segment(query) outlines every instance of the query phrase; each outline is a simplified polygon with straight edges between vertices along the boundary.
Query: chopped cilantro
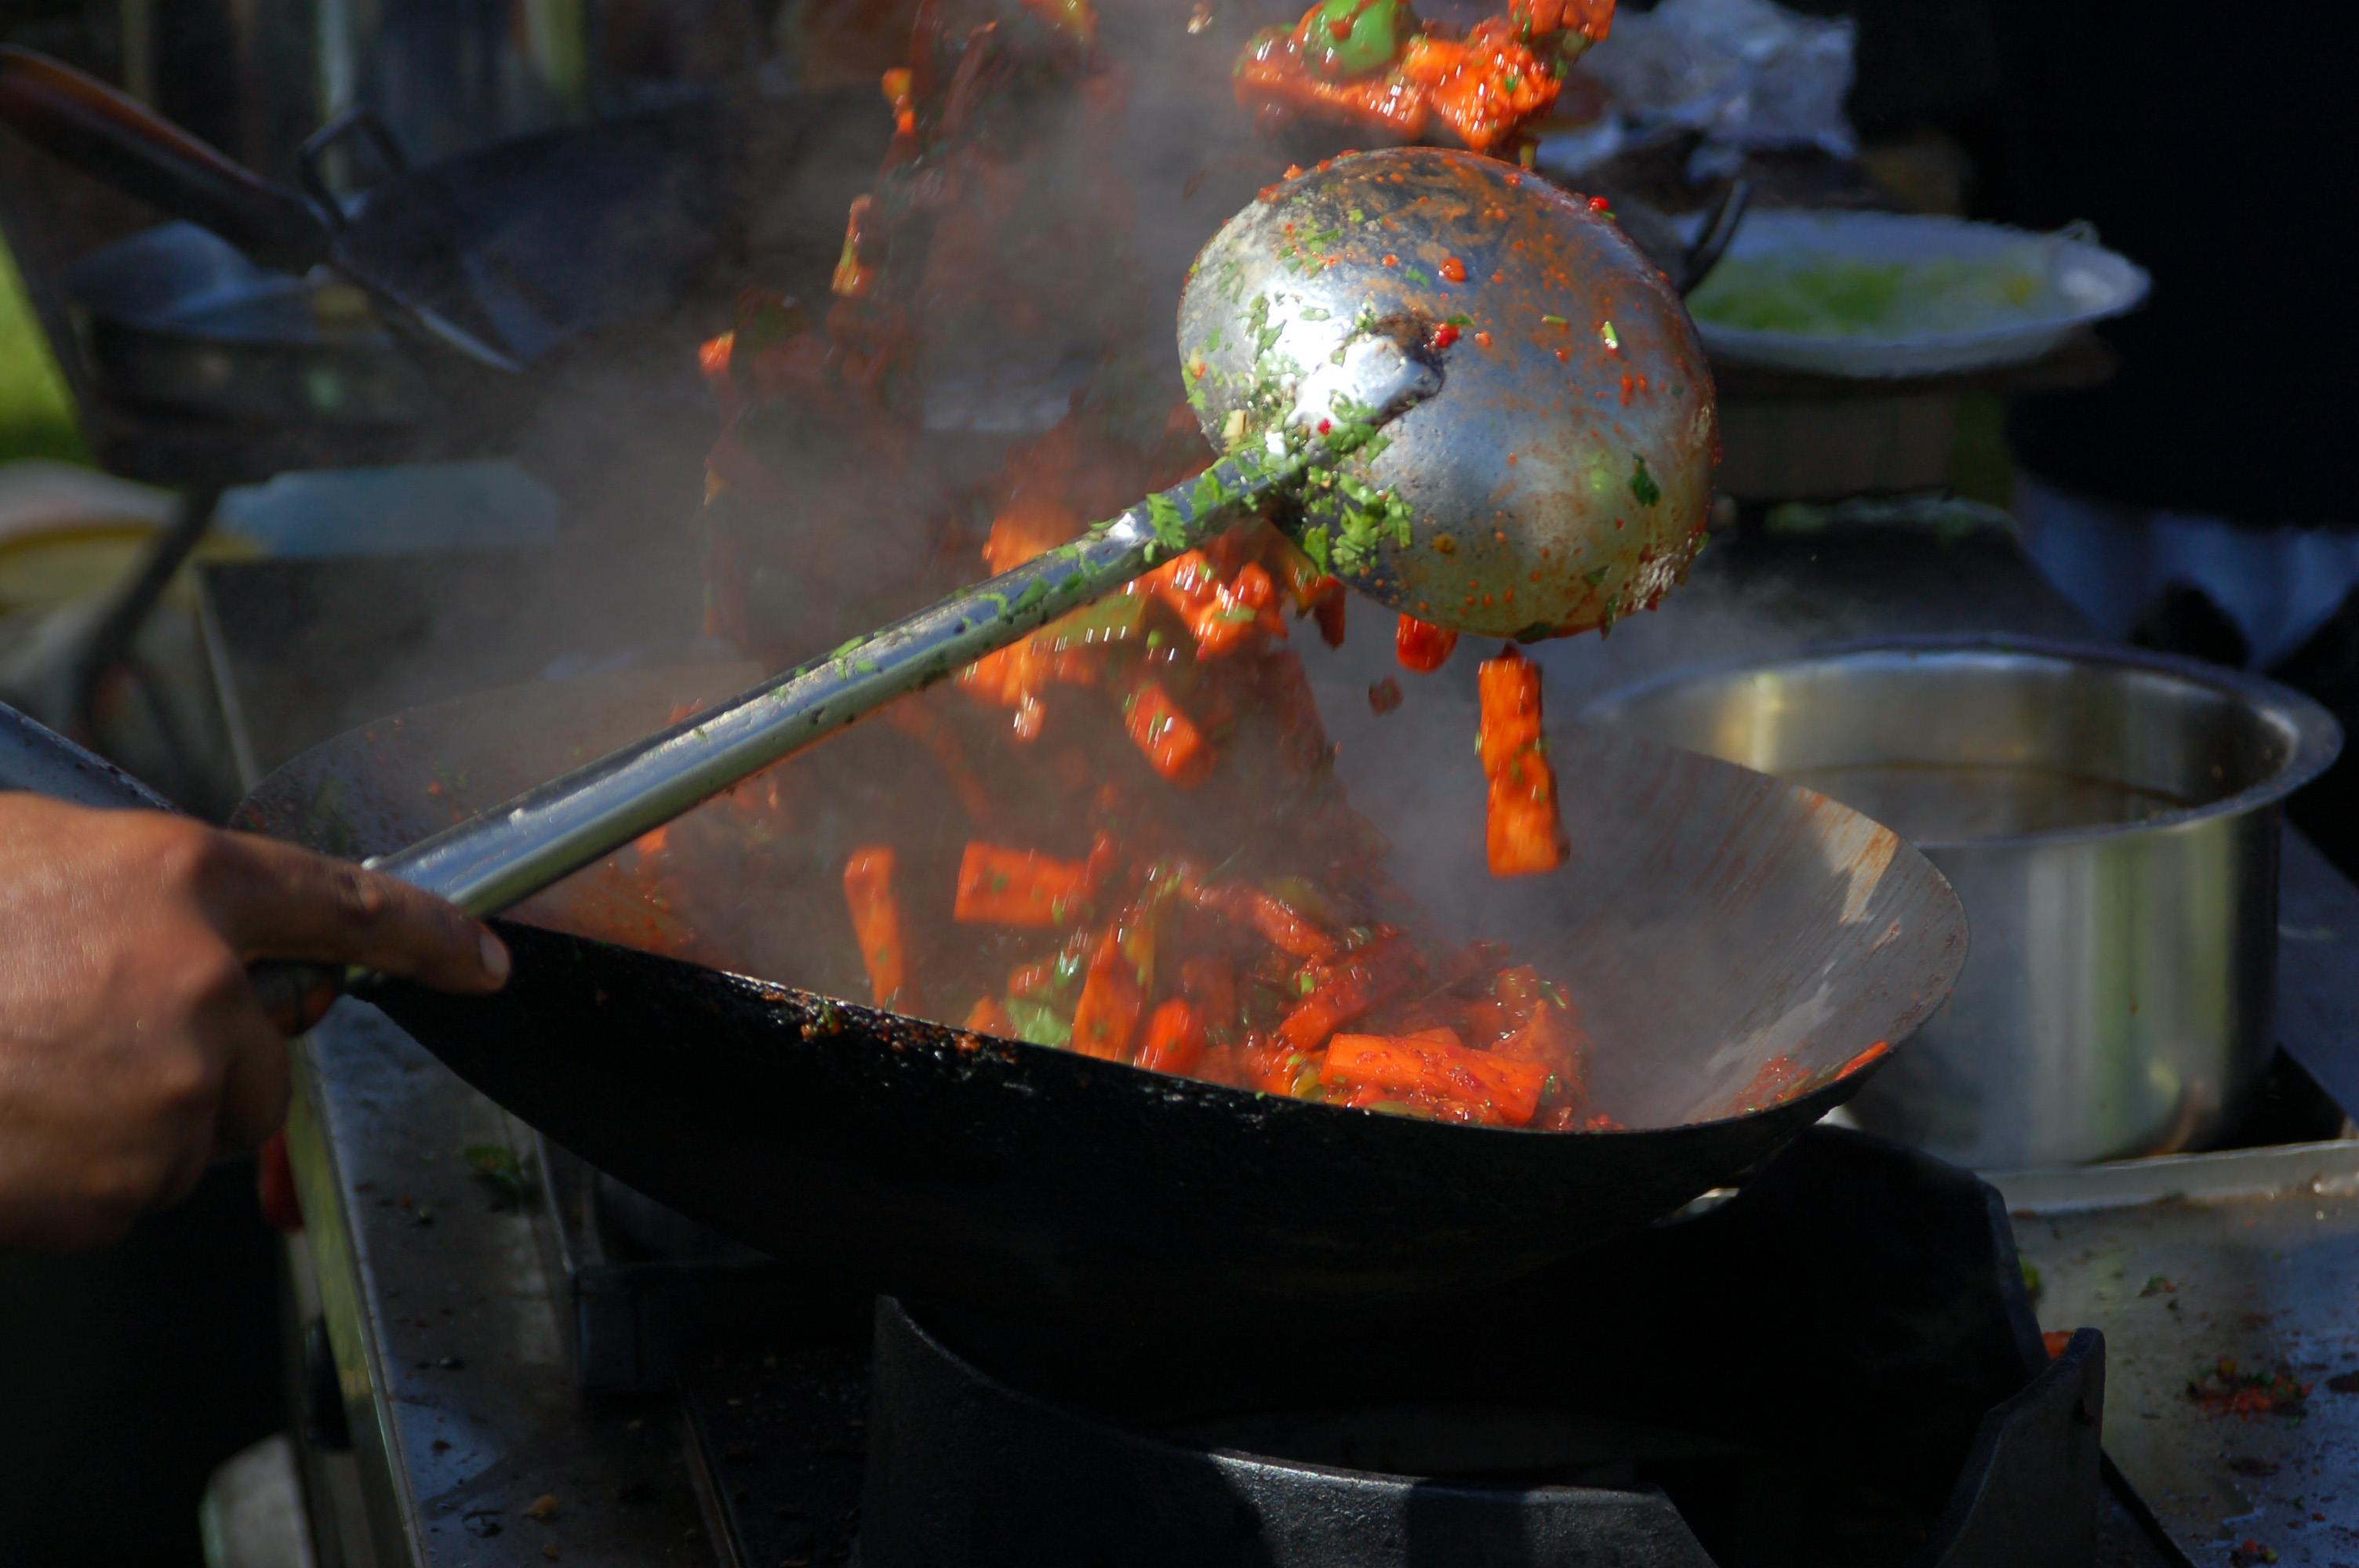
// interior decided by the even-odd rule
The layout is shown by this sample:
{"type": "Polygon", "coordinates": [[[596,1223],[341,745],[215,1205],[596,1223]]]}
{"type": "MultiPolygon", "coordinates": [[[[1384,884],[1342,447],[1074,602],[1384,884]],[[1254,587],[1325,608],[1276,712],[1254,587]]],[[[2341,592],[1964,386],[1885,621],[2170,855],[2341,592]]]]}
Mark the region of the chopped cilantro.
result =
{"type": "Polygon", "coordinates": [[[1658,484],[1649,473],[1643,455],[1636,455],[1636,470],[1629,482],[1631,492],[1642,506],[1652,506],[1660,499],[1661,493],[1658,484]]]}
{"type": "Polygon", "coordinates": [[[1330,531],[1323,525],[1314,525],[1304,529],[1300,538],[1300,544],[1305,552],[1323,573],[1332,573],[1330,558],[1330,531]]]}
{"type": "Polygon", "coordinates": [[[1148,498],[1147,504],[1149,523],[1158,541],[1168,550],[1176,553],[1187,548],[1186,523],[1177,505],[1166,495],[1158,493],[1148,498]]]}

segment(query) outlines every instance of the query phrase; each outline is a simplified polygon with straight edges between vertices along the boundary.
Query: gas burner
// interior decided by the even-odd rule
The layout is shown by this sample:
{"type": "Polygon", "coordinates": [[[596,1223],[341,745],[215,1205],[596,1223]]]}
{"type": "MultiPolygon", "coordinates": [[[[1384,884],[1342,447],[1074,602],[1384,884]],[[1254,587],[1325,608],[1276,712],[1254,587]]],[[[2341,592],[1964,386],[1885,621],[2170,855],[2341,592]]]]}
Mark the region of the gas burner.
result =
{"type": "Polygon", "coordinates": [[[1964,1172],[1860,1135],[1821,1128],[1802,1140],[1740,1192],[1516,1285],[1439,1311],[1375,1312],[1343,1320],[1149,1328],[1113,1306],[1100,1333],[879,1302],[871,1356],[846,1338],[750,1338],[682,1356],[682,1384],[717,1519],[743,1563],[856,1561],[864,1568],[1083,1563],[1310,1568],[1628,1563],[1679,1568],[2089,1564],[2177,1562],[2099,1455],[2103,1337],[2082,1330],[2051,1359],[2032,1317],[2006,1218],[1993,1190],[1964,1172]]]}

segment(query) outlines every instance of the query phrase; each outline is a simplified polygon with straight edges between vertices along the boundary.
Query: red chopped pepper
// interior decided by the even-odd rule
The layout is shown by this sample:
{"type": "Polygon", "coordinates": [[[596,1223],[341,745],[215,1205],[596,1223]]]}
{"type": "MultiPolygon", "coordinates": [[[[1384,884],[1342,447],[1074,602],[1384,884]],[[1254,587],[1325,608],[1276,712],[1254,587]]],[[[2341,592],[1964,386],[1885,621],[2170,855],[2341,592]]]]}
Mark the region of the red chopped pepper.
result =
{"type": "Polygon", "coordinates": [[[1396,638],[1397,661],[1408,669],[1420,673],[1431,673],[1440,669],[1448,661],[1457,643],[1457,632],[1432,625],[1405,613],[1398,617],[1396,638]]]}

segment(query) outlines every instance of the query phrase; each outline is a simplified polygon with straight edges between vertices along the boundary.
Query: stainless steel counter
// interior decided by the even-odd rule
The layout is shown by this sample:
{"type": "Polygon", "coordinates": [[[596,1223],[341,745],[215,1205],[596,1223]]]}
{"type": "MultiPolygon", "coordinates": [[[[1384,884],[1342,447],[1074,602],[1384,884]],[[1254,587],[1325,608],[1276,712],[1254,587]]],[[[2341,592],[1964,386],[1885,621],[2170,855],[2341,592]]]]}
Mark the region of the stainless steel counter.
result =
{"type": "Polygon", "coordinates": [[[531,1136],[366,1005],[346,1000],[304,1042],[288,1138],[307,1227],[299,1250],[331,1346],[351,1451],[315,1457],[310,1486],[323,1567],[408,1564],[700,1564],[719,1562],[690,1465],[680,1415],[670,1399],[597,1400],[577,1392],[568,1342],[572,1314],[566,1280],[549,1267],[538,1206],[519,1203],[477,1176],[464,1151],[495,1144],[527,1161],[531,1136]]]}

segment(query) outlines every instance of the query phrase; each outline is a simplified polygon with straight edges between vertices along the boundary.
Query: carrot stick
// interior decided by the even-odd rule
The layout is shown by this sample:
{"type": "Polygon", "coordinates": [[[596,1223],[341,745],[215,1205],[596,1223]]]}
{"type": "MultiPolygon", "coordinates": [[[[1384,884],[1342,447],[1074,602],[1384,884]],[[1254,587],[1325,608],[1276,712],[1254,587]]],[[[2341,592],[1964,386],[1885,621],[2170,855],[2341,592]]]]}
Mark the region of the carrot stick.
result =
{"type": "Polygon", "coordinates": [[[1276,588],[1267,571],[1256,562],[1242,566],[1233,579],[1218,587],[1210,600],[1189,621],[1197,643],[1197,657],[1201,660],[1218,658],[1251,643],[1258,633],[1285,638],[1285,625],[1275,608],[1276,588]]]}
{"type": "Polygon", "coordinates": [[[1509,644],[1497,657],[1482,662],[1478,673],[1481,716],[1478,741],[1483,767],[1489,783],[1485,848],[1492,874],[1502,877],[1546,872],[1561,863],[1569,850],[1561,828],[1553,771],[1547,760],[1542,731],[1542,673],[1509,644]]]}
{"type": "Polygon", "coordinates": [[[985,996],[977,1000],[965,1019],[963,1028],[971,1032],[992,1034],[1006,1038],[1014,1038],[1016,1027],[1013,1019],[998,999],[985,996]]]}
{"type": "Polygon", "coordinates": [[[1216,755],[1196,725],[1169,697],[1158,682],[1150,678],[1138,687],[1126,708],[1125,723],[1128,734],[1160,775],[1184,789],[1201,784],[1210,772],[1216,755]]]}
{"type": "Polygon", "coordinates": [[[1490,872],[1498,878],[1551,871],[1563,861],[1570,849],[1561,827],[1552,770],[1542,752],[1533,748],[1512,758],[1489,785],[1486,820],[1486,849],[1490,872]]]}
{"type": "Polygon", "coordinates": [[[1084,902],[1088,871],[1083,864],[972,840],[965,847],[957,880],[953,915],[956,922],[1046,928],[1064,925],[1084,902]]]}
{"type": "Polygon", "coordinates": [[[1495,779],[1510,758],[1542,742],[1541,672],[1509,643],[1497,657],[1481,662],[1478,671],[1480,710],[1479,742],[1484,777],[1495,779]]]}
{"type": "Polygon", "coordinates": [[[1107,1060],[1128,1060],[1130,1043],[1145,1001],[1132,966],[1123,953],[1115,933],[1108,931],[1088,969],[1072,1023],[1071,1047],[1080,1054],[1107,1060]]]}
{"type": "Polygon", "coordinates": [[[1321,960],[1331,957],[1338,948],[1334,939],[1288,905],[1262,890],[1245,883],[1227,883],[1198,890],[1194,901],[1198,905],[1251,928],[1281,951],[1300,958],[1321,960]]]}
{"type": "Polygon", "coordinates": [[[1420,673],[1431,673],[1440,669],[1448,661],[1457,643],[1458,633],[1423,622],[1407,614],[1398,616],[1396,635],[1397,661],[1408,669],[1420,673]]]}
{"type": "Polygon", "coordinates": [[[1279,1024],[1277,1037],[1289,1050],[1308,1052],[1320,1046],[1334,1031],[1406,987],[1416,977],[1416,955],[1397,937],[1381,939],[1345,956],[1279,1024]]]}
{"type": "Polygon", "coordinates": [[[1321,1079],[1344,1088],[1376,1088],[1415,1097],[1495,1108],[1508,1126],[1522,1126],[1531,1121],[1549,1072],[1544,1065],[1516,1061],[1463,1046],[1450,1030],[1437,1029],[1400,1037],[1338,1034],[1330,1044],[1321,1079]]]}
{"type": "Polygon", "coordinates": [[[1178,1075],[1191,1074],[1202,1059],[1207,1046],[1206,1030],[1195,1009],[1186,1000],[1175,998],[1162,1003],[1149,1020],[1146,1039],[1136,1059],[1137,1065],[1157,1071],[1178,1075]]]}
{"type": "Polygon", "coordinates": [[[916,1006],[908,993],[906,955],[901,923],[892,884],[896,865],[896,853],[889,846],[864,846],[852,852],[843,873],[844,892],[857,941],[871,985],[875,1005],[883,1010],[916,1006]]]}
{"type": "Polygon", "coordinates": [[[958,687],[984,703],[1015,709],[1013,727],[1019,741],[1037,739],[1044,722],[1046,710],[1039,695],[1054,679],[1054,655],[1041,653],[1027,640],[994,652],[961,669],[954,677],[958,687]]]}

